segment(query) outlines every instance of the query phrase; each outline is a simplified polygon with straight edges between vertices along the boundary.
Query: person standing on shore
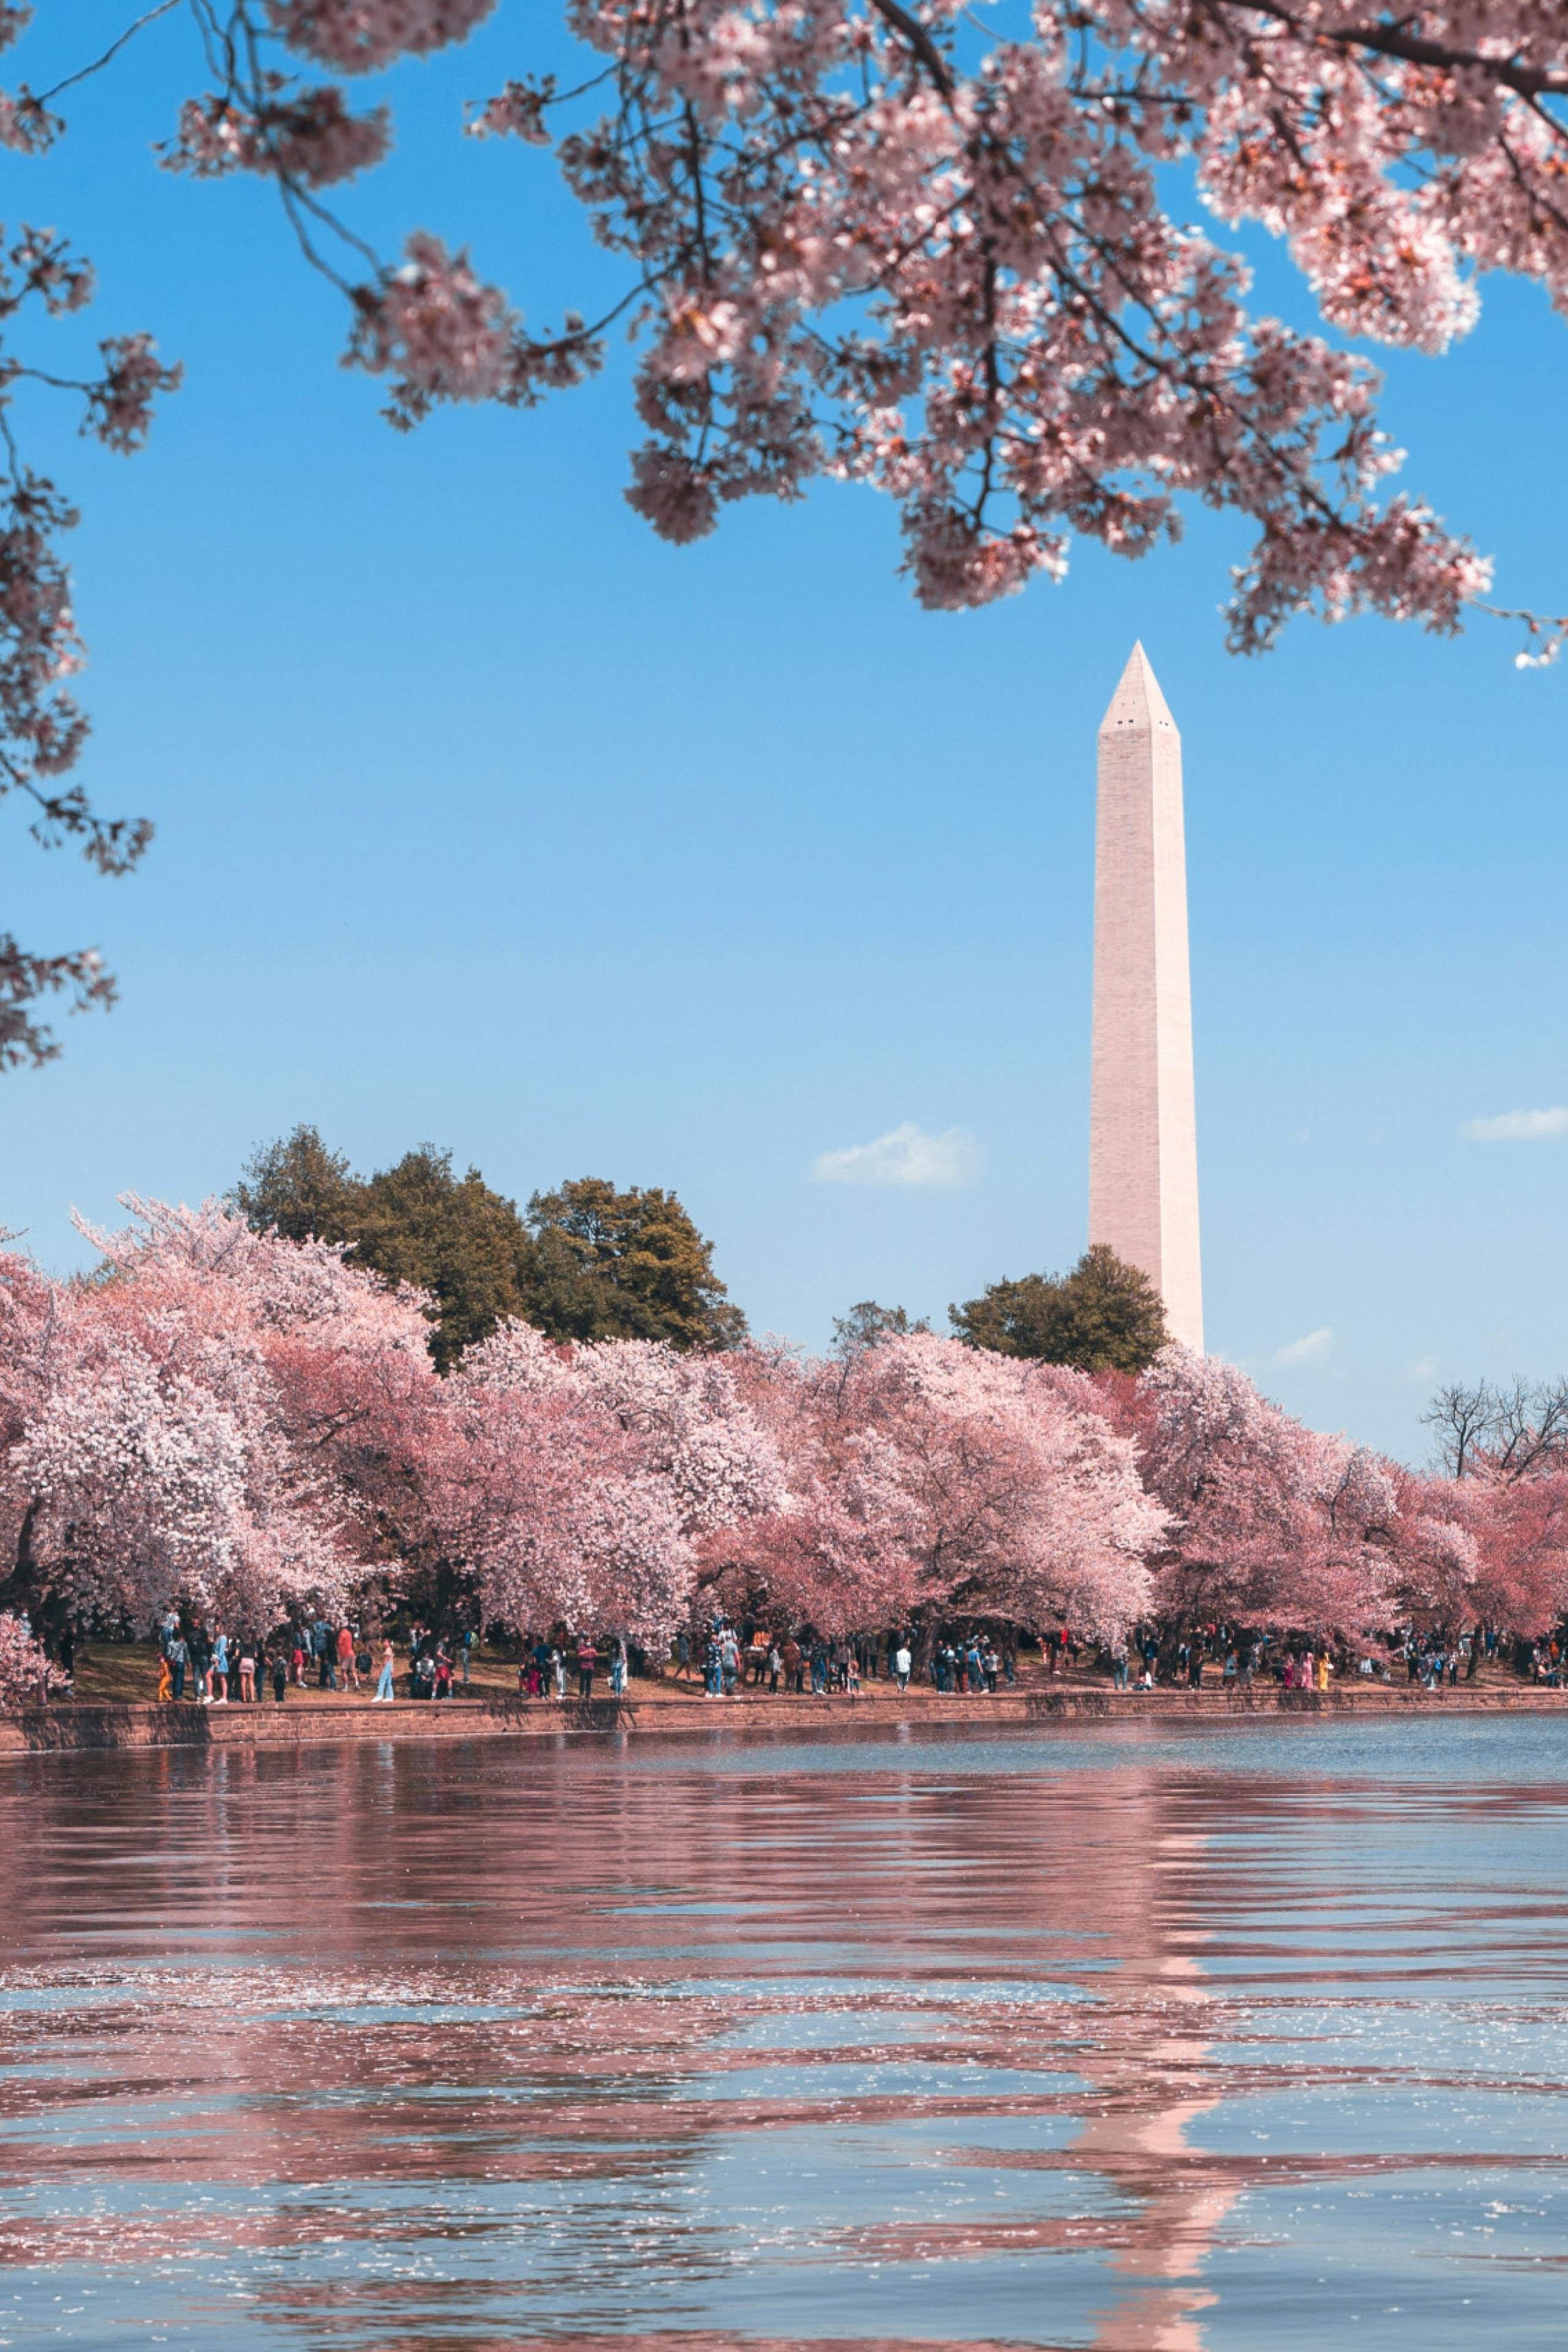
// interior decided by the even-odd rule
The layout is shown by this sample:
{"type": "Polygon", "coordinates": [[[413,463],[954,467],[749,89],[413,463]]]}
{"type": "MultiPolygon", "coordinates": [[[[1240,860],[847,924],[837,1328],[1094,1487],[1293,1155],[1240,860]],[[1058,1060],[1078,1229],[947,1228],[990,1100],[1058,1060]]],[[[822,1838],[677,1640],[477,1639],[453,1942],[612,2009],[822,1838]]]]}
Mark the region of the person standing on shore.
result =
{"type": "Polygon", "coordinates": [[[596,1651],[590,1638],[585,1634],[580,1637],[577,1652],[577,1665],[579,1680],[578,1695],[580,1699],[587,1700],[592,1698],[594,1675],[598,1662],[596,1651]]]}
{"type": "Polygon", "coordinates": [[[285,1703],[289,1670],[289,1659],[283,1647],[279,1646],[272,1654],[269,1661],[275,1704],[280,1706],[285,1703]]]}
{"type": "Polygon", "coordinates": [[[912,1656],[905,1639],[900,1638],[894,1658],[894,1669],[900,1695],[903,1696],[907,1694],[910,1674],[912,1670],[912,1656]]]}
{"type": "Polygon", "coordinates": [[[1112,1645],[1111,1655],[1113,1670],[1113,1688],[1124,1691],[1128,1688],[1129,1651],[1126,1642],[1119,1638],[1112,1645]]]}
{"type": "Polygon", "coordinates": [[[383,1641],[380,1674],[373,1703],[392,1703],[395,1697],[395,1649],[390,1638],[383,1641]]]}
{"type": "Polygon", "coordinates": [[[254,1704],[256,1699],[255,1675],[256,1659],[253,1646],[247,1645],[239,1660],[239,1695],[242,1703],[254,1704]]]}

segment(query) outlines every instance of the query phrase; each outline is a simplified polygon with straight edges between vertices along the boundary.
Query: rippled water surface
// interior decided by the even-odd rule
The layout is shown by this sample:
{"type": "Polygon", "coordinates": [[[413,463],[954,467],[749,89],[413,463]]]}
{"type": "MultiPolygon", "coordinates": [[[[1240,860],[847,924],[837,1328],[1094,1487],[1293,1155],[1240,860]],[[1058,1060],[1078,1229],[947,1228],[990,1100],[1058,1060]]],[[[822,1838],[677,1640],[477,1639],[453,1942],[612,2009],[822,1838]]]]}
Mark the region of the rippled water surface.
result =
{"type": "Polygon", "coordinates": [[[962,2345],[1268,2352],[1277,2347],[1560,2347],[1568,2337],[1567,1723],[1540,1719],[1099,1731],[802,1741],[616,1739],[36,1759],[0,1765],[5,1897],[0,1906],[0,2342],[174,2343],[445,2352],[578,2344],[603,2352],[962,2345]]]}

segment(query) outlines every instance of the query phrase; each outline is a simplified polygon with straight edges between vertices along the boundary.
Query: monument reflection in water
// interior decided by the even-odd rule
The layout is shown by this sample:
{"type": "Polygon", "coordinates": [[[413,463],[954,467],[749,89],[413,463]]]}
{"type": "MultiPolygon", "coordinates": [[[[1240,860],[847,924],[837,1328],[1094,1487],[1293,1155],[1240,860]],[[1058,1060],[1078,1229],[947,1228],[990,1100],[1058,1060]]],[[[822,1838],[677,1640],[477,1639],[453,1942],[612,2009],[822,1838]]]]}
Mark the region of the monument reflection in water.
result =
{"type": "Polygon", "coordinates": [[[52,1759],[5,1766],[0,2342],[473,2347],[1087,2346],[1168,2352],[1364,2343],[1383,2347],[1561,2344],[1567,1938],[1561,1907],[1568,1727],[1536,1720],[1363,1727],[1315,1723],[1184,1737],[1149,1730],[782,1745],[731,1738],[52,1759]]]}

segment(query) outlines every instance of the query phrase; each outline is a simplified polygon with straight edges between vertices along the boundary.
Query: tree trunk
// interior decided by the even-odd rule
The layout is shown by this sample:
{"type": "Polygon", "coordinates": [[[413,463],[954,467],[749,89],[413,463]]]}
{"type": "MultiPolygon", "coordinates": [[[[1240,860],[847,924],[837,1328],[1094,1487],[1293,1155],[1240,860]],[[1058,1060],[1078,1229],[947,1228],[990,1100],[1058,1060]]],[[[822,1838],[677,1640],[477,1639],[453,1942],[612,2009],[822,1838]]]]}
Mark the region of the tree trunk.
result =
{"type": "Polygon", "coordinates": [[[34,1497],[28,1504],[18,1530],[15,1562],[11,1572],[0,1585],[0,1610],[16,1613],[25,1611],[30,1614],[37,1601],[37,1565],[32,1549],[32,1539],[39,1507],[39,1498],[34,1497]]]}

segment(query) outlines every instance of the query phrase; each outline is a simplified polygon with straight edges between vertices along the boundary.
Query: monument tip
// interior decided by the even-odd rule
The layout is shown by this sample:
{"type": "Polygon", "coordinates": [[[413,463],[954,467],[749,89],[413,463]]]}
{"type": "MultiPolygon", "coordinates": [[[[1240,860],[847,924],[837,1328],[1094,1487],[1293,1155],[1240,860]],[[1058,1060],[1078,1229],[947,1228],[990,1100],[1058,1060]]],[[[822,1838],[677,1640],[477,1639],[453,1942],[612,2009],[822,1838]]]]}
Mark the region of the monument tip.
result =
{"type": "Polygon", "coordinates": [[[1136,640],[1100,725],[1100,733],[1156,727],[1175,732],[1174,723],[1141,640],[1136,640]]]}

